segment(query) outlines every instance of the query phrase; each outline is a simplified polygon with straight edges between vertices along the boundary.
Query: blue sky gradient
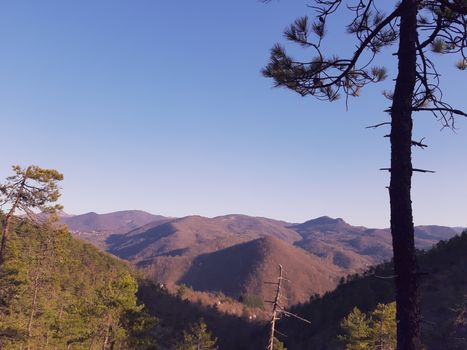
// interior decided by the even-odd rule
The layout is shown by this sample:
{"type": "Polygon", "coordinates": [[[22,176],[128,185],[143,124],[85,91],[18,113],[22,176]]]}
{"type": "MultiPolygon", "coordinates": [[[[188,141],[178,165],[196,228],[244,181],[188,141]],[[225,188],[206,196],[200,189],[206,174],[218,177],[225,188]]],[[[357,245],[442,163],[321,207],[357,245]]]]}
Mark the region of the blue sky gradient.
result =
{"type": "MultiPolygon", "coordinates": [[[[103,212],[126,209],[143,209],[160,215],[181,216],[195,214],[207,216],[240,213],[299,222],[322,215],[341,217],[353,224],[380,227],[389,227],[388,174],[377,170],[389,165],[389,141],[383,137],[387,130],[366,130],[365,126],[385,121],[388,117],[382,112],[389,104],[380,91],[391,86],[391,80],[367,88],[358,99],[351,99],[348,112],[343,100],[335,103],[322,102],[310,97],[303,98],[284,89],[272,89],[272,82],[261,76],[260,69],[267,63],[271,46],[282,39],[282,30],[298,16],[310,13],[305,2],[275,1],[265,4],[255,0],[225,1],[166,1],[132,0],[28,1],[0,1],[0,108],[2,161],[0,171],[2,179],[8,175],[12,164],[35,164],[60,170],[65,176],[62,201],[67,212],[78,214],[90,211],[103,212]]],[[[414,150],[414,166],[436,170],[435,175],[414,174],[414,219],[417,224],[467,225],[466,206],[467,191],[466,120],[458,120],[456,133],[445,129],[429,114],[415,115],[415,139],[425,138],[430,147],[425,150],[414,150]]],[[[454,70],[455,57],[439,57],[445,98],[459,109],[467,109],[464,73],[454,70]]],[[[338,13],[330,27],[326,47],[337,54],[354,50],[354,43],[339,25],[347,19],[338,13]]],[[[389,68],[390,78],[394,77],[393,47],[379,60],[389,68]]]]}

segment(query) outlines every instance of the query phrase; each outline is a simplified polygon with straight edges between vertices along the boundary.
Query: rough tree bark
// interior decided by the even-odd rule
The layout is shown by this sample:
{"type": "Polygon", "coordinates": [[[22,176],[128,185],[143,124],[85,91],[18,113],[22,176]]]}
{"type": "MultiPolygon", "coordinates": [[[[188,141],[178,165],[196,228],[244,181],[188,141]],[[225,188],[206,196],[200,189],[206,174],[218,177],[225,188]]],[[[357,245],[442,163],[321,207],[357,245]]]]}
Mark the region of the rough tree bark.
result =
{"type": "Polygon", "coordinates": [[[29,337],[27,349],[29,350],[30,348],[29,341],[32,337],[32,330],[33,322],[36,311],[39,286],[40,275],[40,271],[37,271],[34,280],[34,285],[33,297],[31,303],[31,311],[28,322],[27,329],[28,339],[29,337]]]}
{"type": "Polygon", "coordinates": [[[7,236],[9,229],[11,219],[12,218],[7,215],[3,221],[2,219],[2,237],[0,247],[0,266],[3,264],[4,260],[4,252],[6,248],[7,236]]]}
{"type": "Polygon", "coordinates": [[[14,214],[14,213],[18,206],[22,195],[24,190],[24,187],[28,178],[26,176],[21,182],[19,190],[18,195],[14,203],[2,222],[2,238],[0,248],[0,267],[4,261],[4,256],[6,248],[6,244],[9,232],[11,220],[14,214]]]}
{"type": "Polygon", "coordinates": [[[400,38],[398,54],[398,70],[391,111],[392,126],[390,135],[391,145],[391,177],[389,190],[390,196],[391,218],[391,229],[393,244],[397,308],[397,350],[415,350],[421,348],[420,333],[420,316],[417,293],[417,266],[414,241],[414,227],[412,213],[411,191],[412,167],[411,151],[412,131],[412,98],[416,80],[417,0],[404,0],[401,5],[402,7],[400,29],[400,38]]]}
{"type": "Polygon", "coordinates": [[[108,319],[106,327],[105,335],[104,340],[102,346],[102,350],[106,350],[107,349],[110,336],[111,324],[111,317],[112,316],[108,315],[108,319]]]}

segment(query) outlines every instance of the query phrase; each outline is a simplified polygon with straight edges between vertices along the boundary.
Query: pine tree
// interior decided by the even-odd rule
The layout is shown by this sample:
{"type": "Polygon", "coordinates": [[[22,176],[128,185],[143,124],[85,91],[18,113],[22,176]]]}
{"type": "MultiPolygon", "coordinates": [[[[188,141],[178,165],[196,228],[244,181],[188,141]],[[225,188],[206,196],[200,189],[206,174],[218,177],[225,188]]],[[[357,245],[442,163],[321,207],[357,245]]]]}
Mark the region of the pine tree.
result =
{"type": "Polygon", "coordinates": [[[370,319],[356,307],[352,311],[341,323],[341,327],[345,334],[338,337],[345,345],[346,350],[368,350],[371,343],[371,336],[370,319]]]}
{"type": "Polygon", "coordinates": [[[440,75],[433,59],[437,54],[457,54],[460,60],[454,65],[460,70],[465,71],[467,66],[466,50],[467,46],[467,0],[407,0],[388,2],[393,4],[393,10],[386,15],[380,4],[372,0],[358,0],[347,2],[340,0],[315,0],[308,6],[316,12],[316,19],[310,22],[307,16],[297,19],[284,33],[286,39],[310,51],[310,58],[302,60],[290,56],[282,45],[277,44],[271,50],[270,61],[263,70],[263,75],[274,80],[275,86],[288,88],[303,96],[311,95],[321,100],[335,101],[343,94],[346,99],[359,96],[364,86],[382,81],[388,76],[386,68],[372,64],[375,57],[382,53],[383,48],[399,43],[396,56],[398,68],[393,91],[385,93],[391,104],[387,111],[391,119],[372,127],[389,126],[388,136],[391,144],[391,166],[383,169],[390,172],[389,196],[390,200],[390,215],[394,262],[397,317],[398,321],[397,338],[398,350],[417,350],[422,348],[420,336],[420,316],[418,296],[418,271],[415,251],[411,191],[413,172],[431,172],[412,165],[412,147],[424,148],[428,145],[412,139],[413,112],[430,112],[446,127],[454,127],[454,116],[467,116],[467,113],[454,108],[445,101],[440,85],[440,75]],[[327,33],[329,17],[343,8],[350,14],[346,27],[347,32],[355,37],[356,50],[347,57],[340,57],[325,52],[321,47],[327,33]]]}
{"type": "Polygon", "coordinates": [[[34,165],[28,166],[25,170],[17,165],[12,167],[15,174],[7,178],[7,180],[4,184],[0,184],[0,207],[3,214],[1,223],[2,229],[2,236],[0,246],[0,267],[3,263],[7,240],[10,233],[11,220],[12,220],[17,211],[27,215],[31,220],[37,217],[34,211],[36,209],[46,213],[53,213],[57,210],[63,207],[60,205],[50,205],[59,199],[60,193],[57,182],[63,180],[63,175],[57,171],[52,169],[44,169],[34,165]]]}
{"type": "Polygon", "coordinates": [[[157,320],[143,312],[143,306],[138,304],[136,298],[137,282],[126,264],[98,251],[90,245],[72,238],[66,229],[55,226],[33,224],[26,219],[19,222],[13,221],[4,263],[0,268],[0,349],[5,350],[28,349],[73,349],[77,350],[118,349],[136,349],[147,350],[156,348],[154,329],[157,320]]]}
{"type": "Polygon", "coordinates": [[[183,339],[176,345],[176,350],[214,350],[218,349],[216,345],[217,339],[213,337],[211,333],[208,329],[204,321],[201,318],[199,321],[189,327],[189,329],[183,332],[183,339]]]}
{"type": "Polygon", "coordinates": [[[382,350],[392,350],[396,348],[396,307],[395,302],[387,304],[378,304],[377,308],[371,313],[371,322],[372,342],[375,349],[382,350]]]}
{"type": "Polygon", "coordinates": [[[345,350],[394,350],[396,347],[396,311],[395,302],[387,304],[378,304],[377,308],[368,315],[363,314],[356,306],[347,317],[342,320],[341,325],[344,334],[337,337],[343,344],[345,350]]]}
{"type": "Polygon", "coordinates": [[[287,348],[285,347],[283,342],[276,338],[274,338],[274,341],[273,350],[287,350],[287,348]]]}

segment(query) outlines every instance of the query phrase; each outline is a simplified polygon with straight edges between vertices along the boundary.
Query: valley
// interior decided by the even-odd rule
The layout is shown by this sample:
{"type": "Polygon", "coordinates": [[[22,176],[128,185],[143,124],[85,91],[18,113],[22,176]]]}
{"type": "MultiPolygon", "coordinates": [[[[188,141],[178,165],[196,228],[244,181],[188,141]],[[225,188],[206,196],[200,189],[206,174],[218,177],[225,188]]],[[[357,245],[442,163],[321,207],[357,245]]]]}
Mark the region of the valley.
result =
{"type": "MultiPolygon", "coordinates": [[[[62,217],[62,222],[66,224],[76,237],[86,240],[118,257],[126,260],[143,271],[152,280],[174,290],[181,284],[186,285],[199,292],[222,293],[231,298],[238,300],[245,295],[252,295],[264,300],[269,300],[273,291],[265,282],[276,281],[278,264],[283,264],[286,276],[291,281],[284,286],[288,305],[306,302],[313,294],[321,295],[334,289],[342,277],[365,271],[371,266],[390,260],[392,255],[390,229],[375,229],[351,225],[340,218],[321,217],[297,224],[265,218],[242,215],[229,215],[211,218],[196,216],[170,218],[134,210],[99,215],[95,213],[62,217]]],[[[459,228],[426,225],[416,227],[416,245],[418,249],[428,249],[439,241],[448,239],[459,233],[459,228]]]]}

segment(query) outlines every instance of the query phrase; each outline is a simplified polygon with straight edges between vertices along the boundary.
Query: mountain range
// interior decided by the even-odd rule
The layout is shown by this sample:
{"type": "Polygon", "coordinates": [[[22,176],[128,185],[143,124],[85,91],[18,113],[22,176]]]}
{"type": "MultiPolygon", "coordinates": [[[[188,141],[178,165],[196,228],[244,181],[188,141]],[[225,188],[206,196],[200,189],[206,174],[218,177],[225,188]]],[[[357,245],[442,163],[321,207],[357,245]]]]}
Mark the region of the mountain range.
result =
{"type": "Polygon", "coordinates": [[[105,249],[105,239],[112,234],[122,234],[149,223],[167,219],[165,217],[148,213],[140,210],[128,210],[102,214],[91,212],[80,215],[72,215],[62,212],[60,214],[61,222],[67,225],[70,230],[75,234],[101,248],[105,249]]]}
{"type": "MultiPolygon", "coordinates": [[[[363,271],[369,267],[391,258],[392,254],[390,229],[375,229],[350,225],[340,218],[321,217],[297,224],[265,218],[242,215],[229,215],[210,218],[195,216],[171,218],[135,210],[103,214],[89,213],[81,215],[63,217],[62,220],[74,234],[121,258],[125,259],[142,269],[154,280],[167,285],[184,284],[201,291],[219,291],[237,299],[246,294],[258,296],[263,300],[270,300],[273,288],[266,283],[277,281],[278,265],[283,265],[285,275],[290,281],[285,284],[285,293],[290,304],[306,302],[312,294],[321,294],[334,288],[342,276],[363,271]]],[[[428,249],[439,241],[455,236],[460,229],[441,226],[416,226],[416,244],[418,249],[428,249]]]]}

